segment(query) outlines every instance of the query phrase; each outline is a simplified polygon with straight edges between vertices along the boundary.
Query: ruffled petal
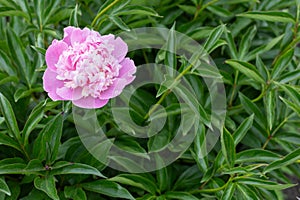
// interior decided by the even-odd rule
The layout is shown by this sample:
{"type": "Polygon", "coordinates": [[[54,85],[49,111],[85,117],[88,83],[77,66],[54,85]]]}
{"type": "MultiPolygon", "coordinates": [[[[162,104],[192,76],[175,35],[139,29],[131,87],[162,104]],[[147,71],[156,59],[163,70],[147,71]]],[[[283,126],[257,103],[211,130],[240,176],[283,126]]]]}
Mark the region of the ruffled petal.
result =
{"type": "Polygon", "coordinates": [[[127,77],[130,75],[134,74],[136,71],[136,67],[133,61],[134,60],[128,59],[130,58],[126,58],[120,63],[122,66],[119,72],[119,76],[120,78],[127,77]]]}
{"type": "Polygon", "coordinates": [[[112,55],[120,62],[124,59],[128,51],[128,47],[126,43],[119,37],[114,40],[110,42],[114,45],[114,51],[113,49],[112,55]]]}
{"type": "Polygon", "coordinates": [[[48,48],[46,52],[45,59],[46,59],[46,63],[48,67],[49,68],[54,71],[56,70],[55,64],[58,62],[59,58],[63,51],[67,49],[68,47],[68,45],[63,41],[59,41],[55,39],[52,43],[48,48]]]}
{"type": "Polygon", "coordinates": [[[72,101],[74,105],[78,106],[78,107],[91,109],[95,108],[99,108],[102,107],[108,103],[108,99],[104,100],[99,100],[101,99],[91,97],[89,96],[90,97],[86,97],[76,100],[72,101]]]}
{"type": "Polygon", "coordinates": [[[64,36],[63,41],[70,46],[71,44],[71,36],[73,31],[77,29],[78,29],[80,28],[71,27],[73,26],[69,26],[65,28],[64,29],[64,36]]]}
{"type": "Polygon", "coordinates": [[[78,44],[85,42],[85,39],[86,41],[88,35],[89,35],[91,31],[87,28],[82,29],[84,30],[78,29],[73,30],[70,40],[71,41],[71,45],[74,46],[75,43],[80,43],[78,44]]]}
{"type": "Polygon", "coordinates": [[[100,98],[101,99],[108,99],[113,98],[121,94],[122,91],[126,85],[126,80],[121,78],[117,78],[111,86],[109,86],[109,88],[101,93],[100,98]]]}
{"type": "Polygon", "coordinates": [[[61,81],[56,79],[57,74],[48,68],[47,68],[45,72],[44,71],[43,80],[43,86],[45,91],[48,92],[48,96],[53,100],[55,101],[58,100],[64,100],[63,98],[57,95],[56,90],[57,88],[62,87],[63,87],[64,83],[61,81]]]}
{"type": "Polygon", "coordinates": [[[56,90],[56,93],[63,98],[67,100],[77,100],[81,98],[82,98],[82,89],[80,88],[70,89],[72,88],[61,87],[56,90]]]}

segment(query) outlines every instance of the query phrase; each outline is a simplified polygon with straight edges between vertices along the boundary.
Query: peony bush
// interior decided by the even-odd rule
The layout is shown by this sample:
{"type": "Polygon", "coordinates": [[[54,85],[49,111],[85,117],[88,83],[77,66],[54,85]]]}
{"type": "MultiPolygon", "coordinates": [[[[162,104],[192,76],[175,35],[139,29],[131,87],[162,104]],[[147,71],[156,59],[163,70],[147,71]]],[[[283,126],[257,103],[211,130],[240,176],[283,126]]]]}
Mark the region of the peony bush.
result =
{"type": "Polygon", "coordinates": [[[287,1],[273,0],[254,1],[250,0],[174,0],[110,0],[102,1],[82,0],[78,1],[40,0],[26,1],[0,0],[0,199],[73,199],[77,200],[92,199],[180,199],[184,200],[205,199],[235,200],[246,199],[296,199],[300,197],[300,111],[299,24],[300,2],[296,0],[287,1]],[[155,168],[142,173],[134,158],[153,159],[146,156],[146,152],[158,152],[165,148],[178,154],[176,161],[165,167],[169,155],[157,154],[155,168]],[[181,147],[170,146],[173,139],[184,142],[187,137],[176,137],[176,133],[192,126],[196,133],[185,152],[177,152],[181,147]],[[224,88],[226,109],[219,117],[226,116],[223,123],[217,123],[212,103],[217,101],[224,88]],[[169,32],[157,31],[158,37],[148,37],[148,33],[136,43],[137,31],[144,27],[163,28],[169,32]],[[121,170],[112,167],[109,162],[103,163],[113,145],[120,152],[130,152],[133,156],[109,156],[110,162],[122,166],[121,170]],[[142,81],[144,76],[154,74],[158,77],[155,83],[134,88],[135,81],[142,81]],[[179,32],[202,45],[200,49],[190,48],[188,41],[174,32],[179,32]],[[116,107],[119,99],[129,101],[128,105],[116,107]],[[140,45],[151,47],[162,44],[161,48],[129,48],[140,45]],[[222,85],[211,92],[209,84],[217,83],[222,85]],[[181,103],[174,91],[180,91],[185,103],[181,103]],[[89,149],[82,143],[85,139],[94,145],[89,149]],[[117,107],[121,112],[117,119],[113,114],[117,107]],[[221,130],[219,134],[207,137],[214,130],[221,130]],[[173,70],[160,71],[160,66],[166,66],[173,70]],[[79,131],[88,134],[89,130],[94,134],[79,136],[79,131]],[[99,135],[108,139],[99,144],[99,135]],[[192,91],[184,90],[184,82],[192,91]],[[126,110],[129,117],[122,117],[126,110]],[[138,70],[151,68],[142,73],[138,70]],[[149,134],[151,130],[156,130],[155,134],[149,134]],[[154,120],[157,126],[150,126],[154,120]],[[195,109],[191,113],[187,107],[195,109]],[[81,114],[82,120],[75,118],[81,114]],[[138,137],[142,133],[145,137],[138,137]]]}

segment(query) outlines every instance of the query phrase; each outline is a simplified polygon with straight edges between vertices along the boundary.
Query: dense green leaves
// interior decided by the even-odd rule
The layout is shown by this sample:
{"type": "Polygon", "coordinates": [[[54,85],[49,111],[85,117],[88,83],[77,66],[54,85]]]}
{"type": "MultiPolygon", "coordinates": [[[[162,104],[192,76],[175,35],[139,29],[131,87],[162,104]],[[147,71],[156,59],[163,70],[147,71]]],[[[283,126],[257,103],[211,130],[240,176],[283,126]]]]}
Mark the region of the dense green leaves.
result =
{"type": "Polygon", "coordinates": [[[87,190],[102,194],[103,194],[110,197],[116,197],[126,199],[134,199],[134,197],[124,188],[118,184],[114,182],[105,180],[100,180],[92,182],[82,184],[82,187],[87,190]]]}
{"type": "Polygon", "coordinates": [[[237,70],[241,71],[243,73],[248,77],[257,82],[263,84],[265,84],[265,82],[263,78],[259,73],[256,68],[256,67],[249,63],[244,62],[236,60],[227,60],[226,63],[230,65],[237,70]]]}
{"type": "Polygon", "coordinates": [[[264,173],[266,173],[279,168],[292,164],[299,159],[300,159],[300,148],[298,148],[284,157],[278,160],[276,160],[271,163],[264,169],[264,173]]]}
{"type": "MultiPolygon", "coordinates": [[[[35,199],[146,199],[150,200],[179,199],[227,199],[289,199],[288,193],[297,194],[297,187],[293,183],[299,182],[300,139],[299,132],[300,112],[299,26],[299,1],[249,0],[190,1],[176,0],[153,1],[139,0],[76,1],[42,0],[24,1],[0,0],[0,199],[28,200],[35,199]],[[90,118],[93,112],[97,117],[94,122],[100,124],[97,128],[88,123],[77,122],[87,127],[87,132],[96,129],[97,134],[91,136],[92,148],[87,148],[78,135],[70,101],[51,101],[43,87],[43,74],[46,68],[45,55],[47,49],[54,39],[63,39],[63,29],[70,25],[82,28],[89,27],[103,35],[121,33],[120,37],[128,44],[129,52],[126,56],[130,57],[136,65],[149,64],[152,68],[137,75],[136,80],[142,80],[149,75],[159,73],[157,84],[147,84],[136,90],[136,95],[128,96],[130,114],[118,123],[111,111],[115,99],[102,108],[88,111],[85,117],[90,118]],[[143,172],[143,166],[131,158],[111,152],[113,144],[120,151],[127,151],[146,160],[152,159],[146,153],[160,151],[158,165],[168,161],[169,157],[164,150],[169,150],[178,154],[175,162],[158,170],[135,174],[133,168],[143,172]],[[168,145],[174,141],[183,139],[176,137],[183,129],[197,123],[194,135],[187,133],[192,144],[183,152],[176,152],[182,146],[168,145]],[[161,123],[160,129],[147,139],[138,137],[133,121],[142,126],[143,133],[150,120],[161,123]],[[136,28],[167,27],[169,32],[159,31],[151,38],[152,31],[147,31],[143,40],[136,41],[136,28]],[[195,40],[204,47],[181,49],[190,45],[177,31],[195,40]],[[109,163],[119,164],[124,171],[108,167],[97,159],[106,157],[110,152],[109,163]],[[171,67],[165,75],[155,68],[163,65],[171,67]],[[138,45],[149,44],[155,48],[132,49],[138,45]],[[150,109],[156,103],[161,105],[146,119],[150,109]],[[105,136],[109,139],[98,143],[97,136],[105,136]],[[183,84],[183,78],[192,86],[189,90],[183,84]],[[163,49],[156,49],[156,44],[163,45],[163,49]],[[188,107],[192,108],[192,112],[186,112],[188,107]],[[222,103],[226,109],[220,109],[222,103]],[[158,34],[163,39],[158,41],[158,34]],[[225,92],[224,98],[219,97],[225,92]],[[226,119],[221,119],[226,113],[226,119]]],[[[119,51],[118,47],[113,50],[115,54],[119,51]]]]}

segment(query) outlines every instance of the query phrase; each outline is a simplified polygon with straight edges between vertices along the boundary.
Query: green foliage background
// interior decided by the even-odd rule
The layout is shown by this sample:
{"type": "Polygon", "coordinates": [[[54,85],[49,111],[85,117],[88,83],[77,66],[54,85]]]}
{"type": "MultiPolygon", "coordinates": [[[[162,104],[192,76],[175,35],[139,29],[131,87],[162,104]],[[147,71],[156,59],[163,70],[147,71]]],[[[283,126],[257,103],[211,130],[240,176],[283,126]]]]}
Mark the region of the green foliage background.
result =
{"type": "MultiPolygon", "coordinates": [[[[54,0],[0,0],[0,159],[0,199],[134,199],[283,199],[287,198],[281,190],[291,187],[300,188],[288,178],[292,176],[300,178],[299,164],[300,160],[300,94],[299,39],[299,17],[300,1],[264,0],[151,0],[113,0],[103,1],[81,0],[76,1],[54,0]],[[226,89],[227,103],[227,113],[225,126],[220,140],[207,157],[199,159],[202,149],[199,147],[207,127],[203,125],[190,148],[175,163],[158,171],[141,174],[130,174],[114,170],[105,166],[91,156],[82,144],[75,129],[70,108],[70,102],[52,102],[43,91],[42,82],[42,75],[45,68],[45,50],[54,38],[61,39],[63,28],[69,25],[93,28],[102,34],[117,33],[139,27],[172,27],[200,42],[210,54],[222,74],[226,89]]],[[[145,151],[144,147],[134,140],[128,140],[125,134],[117,131],[106,106],[99,110],[99,122],[107,127],[107,133],[118,138],[118,145],[130,148],[134,151],[145,151]]],[[[194,74],[186,74],[202,105],[209,105],[209,95],[200,77],[194,74]]],[[[140,52],[130,54],[137,64],[148,62],[165,62],[160,51],[144,50],[140,52]]],[[[156,103],[155,94],[143,89],[140,95],[140,102],[137,107],[146,113],[149,106],[147,102],[156,103]]],[[[172,96],[168,96],[162,105],[173,105],[174,101],[172,96]]],[[[154,140],[159,147],[167,144],[169,140],[154,140]]],[[[177,126],[172,125],[166,133],[168,139],[177,126]]],[[[210,113],[210,106],[205,106],[206,113],[210,113]]]]}

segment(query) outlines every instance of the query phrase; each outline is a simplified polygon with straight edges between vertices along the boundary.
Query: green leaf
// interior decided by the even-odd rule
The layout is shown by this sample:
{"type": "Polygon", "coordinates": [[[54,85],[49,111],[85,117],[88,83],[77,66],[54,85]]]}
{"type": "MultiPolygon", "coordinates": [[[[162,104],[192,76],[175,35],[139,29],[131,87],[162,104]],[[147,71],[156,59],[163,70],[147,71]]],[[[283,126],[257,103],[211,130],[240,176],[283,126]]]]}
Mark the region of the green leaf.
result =
{"type": "Polygon", "coordinates": [[[186,200],[197,200],[198,198],[187,192],[170,191],[169,191],[167,192],[166,192],[164,196],[167,198],[165,199],[171,199],[186,200]]]}
{"type": "Polygon", "coordinates": [[[259,55],[272,49],[275,45],[279,43],[279,41],[281,41],[284,35],[285,34],[281,35],[268,41],[267,42],[265,45],[262,45],[258,47],[251,51],[246,55],[245,60],[249,61],[256,58],[257,56],[258,55],[259,55]]]}
{"type": "Polygon", "coordinates": [[[260,75],[255,66],[249,63],[237,60],[226,60],[225,63],[229,64],[231,66],[235,69],[241,72],[248,77],[253,80],[257,82],[265,85],[266,83],[263,77],[260,75]]]}
{"type": "Polygon", "coordinates": [[[243,36],[241,42],[239,46],[239,58],[241,61],[245,57],[249,50],[251,46],[252,42],[253,39],[255,35],[257,30],[256,27],[257,26],[251,26],[253,27],[249,27],[245,34],[243,36]]]}
{"type": "Polygon", "coordinates": [[[42,200],[48,200],[52,198],[49,197],[43,192],[35,188],[33,188],[28,195],[20,199],[21,200],[31,200],[35,199],[42,200]]]}
{"type": "Polygon", "coordinates": [[[225,189],[221,198],[221,200],[227,200],[232,199],[234,192],[236,188],[236,184],[234,183],[229,183],[225,189]]]}
{"type": "Polygon", "coordinates": [[[5,177],[0,177],[0,192],[2,192],[9,196],[11,196],[11,192],[4,178],[5,177]]]}
{"type": "Polygon", "coordinates": [[[37,53],[41,53],[44,57],[46,53],[46,50],[43,48],[36,46],[31,45],[30,47],[36,51],[37,53]]]}
{"type": "Polygon", "coordinates": [[[31,65],[28,65],[28,58],[26,52],[25,54],[25,49],[21,41],[19,36],[17,36],[13,29],[8,26],[6,33],[7,33],[7,43],[9,48],[14,50],[9,52],[11,53],[11,56],[15,62],[18,70],[21,74],[22,79],[26,82],[29,87],[30,85],[30,81],[32,77],[31,76],[33,72],[31,65]]]}
{"type": "MultiPolygon", "coordinates": [[[[284,141],[288,143],[292,143],[298,145],[300,145],[300,135],[299,133],[295,131],[296,132],[291,132],[281,131],[283,132],[278,132],[274,137],[274,139],[278,139],[284,141]]],[[[299,111],[299,117],[300,115],[300,109],[299,111]]]]}
{"type": "Polygon", "coordinates": [[[282,184],[271,181],[261,179],[257,178],[249,177],[241,178],[237,177],[239,178],[235,178],[235,182],[236,180],[240,185],[240,183],[242,184],[251,185],[260,188],[264,188],[270,190],[281,190],[289,188],[294,186],[297,184],[282,184]]]}
{"type": "Polygon", "coordinates": [[[276,11],[249,11],[251,12],[247,12],[240,14],[237,15],[237,16],[250,18],[255,19],[268,21],[275,22],[282,22],[287,23],[292,22],[290,23],[295,23],[294,17],[288,13],[284,12],[276,11]]]}
{"type": "Polygon", "coordinates": [[[44,115],[44,109],[46,105],[47,101],[47,100],[40,102],[31,112],[25,124],[22,132],[24,143],[26,146],[28,143],[28,139],[31,132],[31,131],[35,129],[36,125],[40,122],[44,115]]]}
{"type": "Polygon", "coordinates": [[[178,5],[179,8],[189,14],[194,15],[196,13],[197,9],[195,6],[187,5],[178,5]]]}
{"type": "Polygon", "coordinates": [[[5,119],[5,121],[9,130],[10,135],[14,137],[18,140],[20,141],[21,138],[19,129],[16,118],[14,114],[14,112],[10,103],[5,96],[1,93],[0,94],[0,108],[5,119]]]}
{"type": "Polygon", "coordinates": [[[164,167],[156,171],[156,178],[158,183],[156,184],[159,186],[159,190],[162,191],[168,190],[170,186],[170,179],[171,177],[169,173],[168,172],[168,168],[166,167],[164,167]]]}
{"type": "Polygon", "coordinates": [[[44,192],[51,198],[55,200],[59,200],[59,196],[58,196],[55,183],[55,179],[54,176],[39,177],[39,176],[34,179],[34,186],[38,189],[44,192]]]}
{"type": "Polygon", "coordinates": [[[81,11],[77,8],[79,7],[77,3],[75,7],[72,11],[69,19],[69,25],[77,27],[79,26],[78,22],[78,18],[77,16],[79,15],[79,11],[81,11]]]}
{"type": "Polygon", "coordinates": [[[178,80],[175,78],[168,75],[165,75],[164,77],[164,81],[161,83],[156,95],[156,98],[160,97],[161,95],[169,90],[171,90],[177,86],[180,82],[180,80],[178,80]]]}
{"type": "Polygon", "coordinates": [[[12,17],[13,16],[18,16],[22,17],[28,21],[30,20],[30,18],[28,14],[27,13],[20,10],[18,10],[8,7],[0,7],[0,17],[1,17],[5,16],[4,17],[8,16],[12,17]]]}
{"type": "Polygon", "coordinates": [[[25,169],[26,165],[24,161],[20,158],[7,158],[0,161],[0,174],[25,174],[25,171],[22,169],[25,169]]]}
{"type": "Polygon", "coordinates": [[[279,97],[288,107],[294,111],[300,116],[300,108],[299,104],[296,104],[282,97],[279,97]]]}
{"type": "Polygon", "coordinates": [[[270,75],[269,71],[266,66],[265,64],[259,56],[257,54],[256,59],[256,65],[258,69],[258,72],[263,76],[264,80],[270,80],[270,75]]]}
{"type": "Polygon", "coordinates": [[[119,175],[111,178],[108,180],[112,181],[127,185],[133,186],[139,188],[148,192],[152,194],[155,194],[158,189],[155,183],[149,179],[145,177],[138,174],[121,174],[119,175]]]}
{"type": "Polygon", "coordinates": [[[252,126],[254,117],[254,114],[252,114],[252,115],[244,120],[241,124],[235,131],[232,136],[233,136],[235,146],[243,139],[247,132],[252,126]]]}
{"type": "Polygon", "coordinates": [[[116,25],[121,29],[125,31],[130,31],[130,29],[120,17],[113,15],[114,16],[109,16],[109,19],[116,25]]]}
{"type": "Polygon", "coordinates": [[[126,6],[124,9],[114,14],[119,15],[144,15],[157,17],[161,17],[155,10],[149,7],[147,7],[139,5],[128,5],[130,6],[126,6]]]}
{"type": "MultiPolygon", "coordinates": [[[[0,49],[0,59],[1,71],[3,71],[7,73],[8,75],[12,76],[17,77],[18,73],[17,75],[17,69],[12,65],[8,55],[0,49]]],[[[3,45],[7,45],[5,44],[7,43],[3,44],[3,45]]]]}
{"type": "Polygon", "coordinates": [[[4,200],[19,200],[20,198],[21,186],[20,186],[21,184],[17,181],[9,181],[11,180],[7,181],[8,187],[10,188],[11,192],[11,196],[6,196],[6,199],[4,200]]]}
{"type": "Polygon", "coordinates": [[[50,17],[47,22],[47,24],[54,24],[70,18],[71,14],[72,14],[73,10],[72,8],[61,7],[52,15],[48,17],[50,17]]]}
{"type": "Polygon", "coordinates": [[[198,166],[200,170],[204,173],[208,170],[208,161],[206,147],[207,140],[206,139],[206,133],[205,126],[202,124],[201,123],[198,129],[197,134],[194,141],[194,151],[192,151],[192,155],[197,163],[198,166]]]}
{"type": "Polygon", "coordinates": [[[264,115],[259,107],[255,104],[247,97],[241,93],[239,93],[239,97],[242,105],[243,105],[245,110],[246,110],[248,114],[253,114],[254,112],[255,116],[254,119],[261,127],[266,128],[267,121],[266,120],[264,115]]]}
{"type": "Polygon", "coordinates": [[[63,117],[60,113],[59,114],[55,116],[52,120],[49,121],[41,131],[38,136],[34,143],[33,150],[33,154],[34,158],[38,158],[42,160],[47,160],[47,164],[51,164],[56,158],[58,152],[58,148],[60,144],[60,140],[62,132],[63,117]]]}
{"type": "Polygon", "coordinates": [[[236,59],[238,58],[237,54],[237,50],[234,39],[231,32],[230,32],[227,28],[225,32],[225,37],[228,45],[229,51],[229,55],[232,57],[230,58],[236,59]]]}
{"type": "Polygon", "coordinates": [[[9,146],[16,149],[17,150],[21,152],[22,152],[22,148],[21,150],[19,143],[13,138],[5,134],[1,133],[0,136],[0,145],[4,145],[9,146]]]}
{"type": "Polygon", "coordinates": [[[224,128],[224,130],[221,134],[221,138],[222,152],[226,160],[229,167],[233,167],[234,165],[236,154],[235,150],[235,146],[233,138],[231,134],[224,128]]]}
{"type": "Polygon", "coordinates": [[[260,198],[256,195],[256,191],[253,190],[246,186],[242,184],[237,184],[237,190],[241,193],[237,195],[242,199],[247,200],[260,200],[260,198]]]}
{"type": "Polygon", "coordinates": [[[236,158],[236,163],[253,162],[272,162],[277,160],[282,157],[281,156],[271,151],[260,149],[250,149],[237,153],[236,158]]]}
{"type": "Polygon", "coordinates": [[[297,90],[295,86],[286,84],[280,84],[276,82],[273,82],[282,89],[283,89],[286,94],[298,105],[300,105],[300,94],[297,90]]]}
{"type": "Polygon", "coordinates": [[[97,180],[97,181],[86,183],[81,184],[82,187],[86,190],[102,194],[106,195],[106,196],[119,198],[126,199],[130,199],[134,200],[134,197],[129,193],[127,189],[124,188],[118,184],[114,182],[106,180],[97,180]]]}
{"type": "Polygon", "coordinates": [[[1,73],[0,74],[0,85],[10,82],[14,82],[16,83],[20,80],[15,76],[11,76],[1,73]]]}
{"type": "Polygon", "coordinates": [[[164,64],[170,68],[172,68],[166,70],[169,72],[168,76],[169,74],[172,78],[174,75],[174,71],[172,70],[170,69],[175,69],[176,70],[177,63],[176,54],[177,48],[176,37],[175,26],[175,22],[169,31],[166,43],[165,52],[166,50],[164,64]]]}
{"type": "Polygon", "coordinates": [[[267,92],[264,98],[264,102],[266,110],[267,120],[268,127],[270,131],[272,130],[274,121],[275,121],[275,110],[276,102],[275,91],[273,90],[271,90],[267,92]]]}
{"type": "Polygon", "coordinates": [[[16,103],[18,100],[23,98],[26,97],[30,96],[32,93],[37,92],[42,92],[44,91],[43,87],[39,87],[28,89],[25,87],[21,87],[17,89],[14,95],[14,99],[16,103]]]}
{"type": "Polygon", "coordinates": [[[206,9],[215,14],[223,18],[229,17],[233,15],[232,13],[223,7],[214,5],[209,5],[211,6],[206,7],[206,9]]]}
{"type": "Polygon", "coordinates": [[[284,157],[278,160],[276,160],[271,163],[265,168],[263,172],[266,173],[267,173],[276,169],[281,168],[288,165],[295,163],[299,158],[300,160],[300,148],[298,148],[284,157]]]}
{"type": "Polygon", "coordinates": [[[45,169],[41,161],[37,159],[32,159],[34,160],[30,160],[25,169],[23,170],[27,172],[25,173],[35,174],[39,174],[39,175],[43,173],[39,173],[39,172],[45,171],[45,169]],[[35,173],[36,172],[38,173],[35,173]]]}
{"type": "Polygon", "coordinates": [[[288,72],[280,76],[279,79],[278,79],[280,83],[288,83],[295,80],[300,79],[300,69],[296,70],[293,71],[289,72],[288,72]]]}
{"type": "Polygon", "coordinates": [[[66,198],[76,200],[86,200],[87,198],[85,192],[81,187],[71,186],[65,186],[64,189],[64,194],[66,198]]]}
{"type": "Polygon", "coordinates": [[[51,175],[55,175],[74,174],[86,174],[93,175],[104,178],[106,177],[102,174],[95,168],[86,164],[78,163],[72,163],[64,161],[60,161],[56,163],[51,167],[51,171],[50,173],[51,175]]]}
{"type": "Polygon", "coordinates": [[[212,51],[212,50],[217,43],[219,39],[222,35],[225,29],[225,25],[219,25],[219,26],[213,29],[209,35],[209,36],[204,45],[204,49],[209,53],[213,52],[212,51]]]}
{"type": "Polygon", "coordinates": [[[291,49],[289,50],[285,53],[279,57],[275,64],[273,70],[272,68],[271,77],[272,79],[276,80],[278,76],[280,76],[283,71],[287,68],[288,64],[292,59],[294,54],[294,49],[291,49]]]}

